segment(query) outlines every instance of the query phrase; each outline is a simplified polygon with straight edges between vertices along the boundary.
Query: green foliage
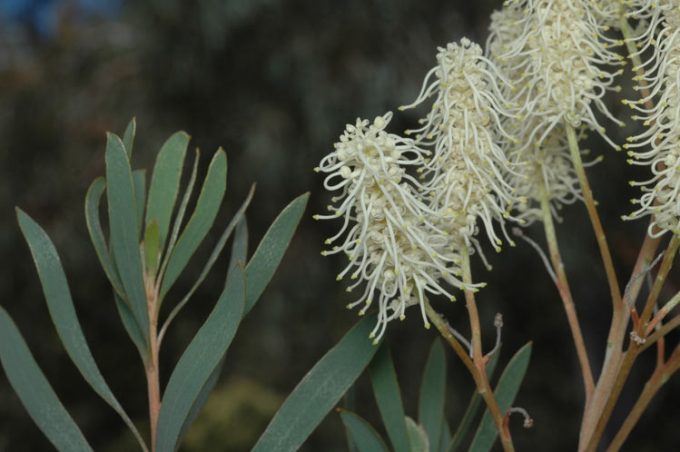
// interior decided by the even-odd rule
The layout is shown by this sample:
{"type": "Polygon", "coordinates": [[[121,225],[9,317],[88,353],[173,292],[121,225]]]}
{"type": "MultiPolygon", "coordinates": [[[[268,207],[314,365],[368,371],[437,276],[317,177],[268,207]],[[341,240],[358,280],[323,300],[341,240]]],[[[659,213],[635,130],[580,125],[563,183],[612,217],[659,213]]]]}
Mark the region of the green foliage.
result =
{"type": "Polygon", "coordinates": [[[211,228],[218,212],[226,190],[227,158],[223,150],[219,149],[212,159],[194,211],[170,255],[167,267],[163,276],[160,295],[162,299],[184,269],[192,256],[211,228]]]}
{"type": "Polygon", "coordinates": [[[388,449],[380,436],[367,421],[354,413],[345,410],[341,410],[340,415],[343,423],[348,432],[349,436],[359,452],[388,452],[388,449]]]}
{"type": "Polygon", "coordinates": [[[420,390],[418,410],[420,423],[426,431],[429,438],[430,452],[436,452],[439,450],[439,441],[442,435],[442,429],[444,417],[444,404],[446,397],[446,364],[444,350],[440,340],[435,340],[431,348],[427,362],[425,366],[422,380],[420,390]]]}
{"type": "Polygon", "coordinates": [[[395,452],[409,452],[409,440],[406,427],[405,414],[402,401],[400,388],[391,355],[389,349],[384,343],[370,366],[370,375],[374,394],[382,419],[395,452]]]}
{"type": "Polygon", "coordinates": [[[306,193],[297,197],[282,211],[272,224],[261,241],[246,268],[246,296],[245,313],[249,312],[255,305],[277,268],[300,220],[310,195],[306,193]]]}
{"type": "Polygon", "coordinates": [[[124,295],[123,299],[128,305],[141,331],[145,344],[149,339],[149,319],[143,277],[141,257],[139,251],[138,220],[134,185],[129,161],[123,143],[115,134],[107,133],[106,160],[106,181],[111,249],[114,265],[120,278],[124,295]]]}
{"type": "MultiPolygon", "coordinates": [[[[114,134],[107,134],[106,157],[106,178],[97,178],[88,189],[85,201],[85,215],[89,234],[99,261],[112,287],[115,304],[126,331],[137,348],[148,373],[152,354],[158,356],[158,345],[170,322],[211,270],[232,234],[236,230],[225,288],[207,319],[198,331],[173,370],[163,396],[158,422],[156,451],[174,451],[219,379],[227,350],[247,309],[252,308],[275,272],[303,213],[308,197],[304,195],[294,200],[271,225],[252,259],[247,260],[248,236],[245,213],[253,194],[253,189],[223,232],[198,280],[169,316],[160,334],[155,337],[160,301],[180,274],[213,225],[226,190],[227,155],[220,149],[214,154],[193,213],[186,226],[182,223],[196,180],[198,161],[197,152],[189,182],[177,212],[173,214],[189,137],[183,132],[174,134],[164,144],[157,158],[147,201],[145,171],[132,169],[130,164],[136,127],[132,119],[122,140],[114,134]],[[106,238],[100,217],[101,203],[105,194],[110,237],[106,238]],[[175,216],[172,231],[169,225],[175,216]]],[[[34,259],[52,319],[64,348],[87,382],[122,418],[145,451],[147,447],[138,431],[110,389],[93,358],[79,322],[65,275],[55,248],[45,231],[25,213],[18,210],[18,221],[34,259]]],[[[33,419],[58,450],[91,450],[80,430],[61,403],[35,361],[9,315],[0,307],[0,360],[10,382],[33,419]]],[[[341,381],[332,379],[327,383],[341,394],[353,381],[351,372],[341,381]]],[[[333,373],[323,367],[340,363],[332,355],[321,364],[320,379],[333,373]]],[[[370,345],[361,365],[362,370],[373,354],[370,345]]],[[[322,404],[335,403],[322,398],[322,404]]],[[[358,351],[355,337],[353,352],[358,351]]]]}
{"type": "Polygon", "coordinates": [[[35,361],[21,334],[12,320],[4,309],[0,306],[0,361],[9,381],[33,420],[57,449],[63,451],[93,451],[80,430],[64,407],[35,361]]]}
{"type": "MultiPolygon", "coordinates": [[[[148,204],[146,211],[146,223],[150,224],[153,220],[159,224],[160,247],[163,248],[166,240],[172,214],[178,193],[185,156],[190,136],[183,132],[177,132],[167,139],[157,156],[149,189],[148,204]]],[[[226,174],[222,182],[226,184],[226,174]]]]}
{"type": "MultiPolygon", "coordinates": [[[[516,352],[502,373],[494,392],[501,412],[506,412],[511,406],[518,392],[527,370],[531,354],[532,344],[528,343],[516,352]]],[[[497,430],[489,413],[485,412],[484,416],[473,439],[470,450],[474,452],[483,452],[491,450],[498,434],[497,430]]]]}
{"type": "MultiPolygon", "coordinates": [[[[456,431],[444,450],[450,452],[454,452],[461,449],[461,445],[464,440],[472,430],[472,424],[477,416],[482,402],[482,397],[476,390],[471,396],[470,401],[461,421],[458,424],[456,431]]],[[[491,357],[486,365],[486,371],[490,381],[493,376],[501,353],[501,348],[500,346],[491,357]]]]}
{"type": "Polygon", "coordinates": [[[164,394],[158,424],[158,437],[157,450],[171,452],[176,449],[181,430],[203,388],[220,366],[221,361],[235,334],[242,316],[245,297],[245,285],[243,268],[237,264],[229,274],[225,288],[211,313],[183,354],[172,373],[164,394]]]}
{"type": "Polygon", "coordinates": [[[416,423],[413,419],[407,416],[406,419],[407,432],[409,440],[409,444],[411,452],[424,452],[430,450],[430,445],[428,435],[424,428],[416,423]]]}
{"type": "MultiPolygon", "coordinates": [[[[463,441],[473,433],[473,422],[480,409],[481,396],[475,392],[453,438],[445,413],[447,371],[445,351],[440,340],[436,339],[432,346],[423,372],[423,376],[419,390],[419,424],[405,414],[395,368],[388,348],[384,344],[373,360],[369,368],[374,395],[386,430],[395,451],[416,452],[454,452],[463,450],[463,441]]],[[[511,407],[527,369],[531,351],[531,344],[527,344],[518,351],[509,362],[499,380],[495,393],[502,412],[506,412],[511,407]]],[[[361,435],[362,441],[375,443],[383,441],[379,434],[362,418],[354,413],[341,411],[341,416],[349,439],[362,451],[356,436],[361,435]]],[[[485,412],[473,439],[469,450],[475,452],[485,452],[490,451],[497,437],[496,428],[488,412],[485,412]]],[[[491,379],[500,353],[500,346],[487,363],[487,374],[491,379]]]]}
{"type": "Polygon", "coordinates": [[[275,451],[279,452],[296,451],[352,384],[370,362],[377,350],[368,337],[376,318],[371,316],[361,320],[328,352],[317,363],[308,373],[288,397],[254,447],[252,452],[266,452],[275,451]]]}
{"type": "Polygon", "coordinates": [[[17,208],[18,222],[31,251],[40,279],[51,318],[61,341],[69,356],[85,379],[99,396],[109,404],[121,417],[134,434],[141,440],[139,433],[106,383],[91,353],[76,313],[71,294],[58,254],[52,242],[42,228],[26,214],[17,208]]]}

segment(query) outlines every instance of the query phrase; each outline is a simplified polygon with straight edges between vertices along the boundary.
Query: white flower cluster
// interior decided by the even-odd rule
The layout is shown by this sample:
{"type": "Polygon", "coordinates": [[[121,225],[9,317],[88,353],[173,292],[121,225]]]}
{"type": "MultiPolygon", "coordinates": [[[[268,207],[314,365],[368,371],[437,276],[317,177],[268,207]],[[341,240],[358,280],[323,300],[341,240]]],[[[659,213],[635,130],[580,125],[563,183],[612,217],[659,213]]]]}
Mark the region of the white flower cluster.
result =
{"type": "MultiPolygon", "coordinates": [[[[325,242],[328,246],[342,239],[343,244],[334,246],[323,255],[345,252],[350,263],[338,276],[339,280],[349,274],[354,283],[348,287],[348,292],[366,282],[362,296],[347,307],[364,306],[359,314],[364,314],[376,298],[379,309],[378,323],[371,334],[377,342],[384,332],[387,322],[396,318],[404,319],[406,307],[419,303],[425,324],[429,325],[424,309],[424,298],[427,294],[444,295],[453,300],[454,296],[438,281],[443,280],[450,286],[461,288],[465,286],[458,278],[460,258],[458,251],[451,243],[451,237],[435,225],[436,214],[421,200],[423,187],[406,169],[412,167],[422,167],[428,152],[418,147],[413,141],[385,131],[392,115],[388,113],[370,122],[358,119],[355,125],[348,125],[332,153],[323,158],[317,170],[327,174],[324,185],[327,190],[341,192],[332,199],[337,205],[328,206],[331,214],[314,216],[318,219],[343,218],[344,222],[339,232],[325,242]]],[[[471,290],[480,285],[468,285],[471,290]]]]}
{"type": "Polygon", "coordinates": [[[629,143],[623,146],[629,150],[630,163],[650,167],[653,177],[645,181],[631,183],[642,188],[641,199],[632,201],[638,205],[638,209],[623,219],[636,219],[649,215],[653,217],[648,232],[652,237],[657,237],[668,231],[680,234],[680,0],[663,0],[655,3],[656,8],[650,10],[648,29],[641,34],[637,41],[643,42],[641,52],[651,47],[653,56],[641,64],[644,71],[643,80],[649,84],[651,92],[647,97],[626,103],[640,114],[636,118],[641,119],[648,128],[642,133],[628,139],[629,143]],[[646,104],[651,101],[654,105],[651,109],[646,104]]]}
{"type": "Polygon", "coordinates": [[[453,235],[460,236],[462,246],[474,245],[476,249],[481,250],[476,239],[479,219],[492,245],[499,251],[502,242],[493,228],[494,219],[498,221],[506,238],[503,219],[507,216],[514,199],[512,187],[505,181],[503,175],[512,171],[500,143],[515,139],[503,130],[502,119],[511,115],[497,83],[504,83],[503,78],[492,63],[484,56],[481,47],[467,39],[462,39],[460,43],[449,43],[445,48],[438,48],[437,64],[426,76],[419,96],[412,104],[402,107],[401,110],[415,107],[434,97],[430,111],[421,121],[422,127],[405,133],[416,134],[416,143],[435,148],[433,157],[422,170],[426,188],[432,207],[439,211],[441,227],[453,235]]]}
{"type": "Polygon", "coordinates": [[[345,252],[350,264],[338,275],[339,280],[348,274],[356,281],[348,290],[365,283],[364,293],[349,308],[363,304],[362,314],[377,300],[380,316],[372,335],[378,341],[390,320],[404,317],[406,307],[419,303],[425,324],[429,325],[424,309],[427,295],[444,295],[453,300],[452,288],[476,290],[484,285],[461,281],[461,260],[477,249],[483,257],[477,236],[481,225],[494,247],[499,248],[501,241],[494,229],[493,221],[503,222],[514,196],[503,175],[510,171],[510,166],[499,143],[512,138],[501,130],[501,117],[508,114],[496,83],[500,76],[477,45],[465,39],[439,50],[437,57],[438,64],[427,76],[414,107],[433,97],[434,102],[420,129],[410,132],[416,139],[404,138],[385,131],[392,113],[376,118],[374,123],[359,119],[355,125],[349,125],[332,152],[322,160],[318,170],[327,174],[324,184],[326,189],[340,192],[333,200],[329,215],[317,215],[319,219],[344,217],[344,224],[338,233],[326,241],[329,246],[342,239],[344,243],[332,247],[326,254],[345,252]]]}
{"type": "Polygon", "coordinates": [[[509,174],[508,180],[517,191],[518,202],[516,215],[525,225],[542,218],[542,210],[537,206],[544,196],[551,202],[553,216],[563,204],[569,204],[581,199],[580,187],[570,156],[565,126],[575,127],[580,137],[584,136],[586,127],[595,130],[616,147],[606,136],[593,111],[593,107],[614,121],[619,122],[611,114],[602,100],[606,92],[619,89],[613,82],[620,71],[608,72],[602,68],[623,64],[622,57],[609,49],[615,42],[603,35],[607,27],[598,22],[595,3],[582,0],[524,0],[506,2],[504,8],[493,13],[487,45],[488,56],[509,81],[511,88],[506,95],[513,103],[517,113],[507,118],[502,125],[518,138],[516,142],[506,142],[506,152],[510,160],[516,164],[515,171],[509,174]]]}

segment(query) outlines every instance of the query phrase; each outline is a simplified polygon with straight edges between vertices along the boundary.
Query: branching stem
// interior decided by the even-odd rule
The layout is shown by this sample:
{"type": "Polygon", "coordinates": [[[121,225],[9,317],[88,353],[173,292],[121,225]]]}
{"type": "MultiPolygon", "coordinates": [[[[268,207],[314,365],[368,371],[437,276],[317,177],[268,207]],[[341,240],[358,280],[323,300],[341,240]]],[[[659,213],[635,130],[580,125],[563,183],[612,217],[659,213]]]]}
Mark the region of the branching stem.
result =
{"type": "Polygon", "coordinates": [[[583,336],[573,300],[570,287],[559,248],[547,192],[544,188],[541,200],[541,205],[543,213],[543,224],[553,269],[556,276],[555,284],[561,297],[571,332],[575,345],[584,384],[586,404],[590,398],[594,389],[594,381],[583,336]]]}

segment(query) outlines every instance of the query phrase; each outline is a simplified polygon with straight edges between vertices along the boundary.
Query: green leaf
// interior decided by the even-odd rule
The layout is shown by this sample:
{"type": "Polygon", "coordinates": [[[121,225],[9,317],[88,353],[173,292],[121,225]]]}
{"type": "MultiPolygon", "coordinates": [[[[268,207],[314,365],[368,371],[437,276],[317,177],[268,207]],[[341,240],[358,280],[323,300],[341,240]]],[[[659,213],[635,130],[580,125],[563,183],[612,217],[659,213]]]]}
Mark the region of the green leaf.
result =
{"type": "Polygon", "coordinates": [[[436,339],[431,347],[428,359],[426,363],[420,388],[418,411],[420,423],[428,434],[431,450],[435,452],[439,449],[439,441],[441,434],[442,421],[444,420],[444,410],[446,386],[446,366],[444,350],[440,341],[436,339]]]}
{"type": "Polygon", "coordinates": [[[451,434],[449,426],[445,418],[442,419],[441,435],[439,441],[439,447],[438,452],[447,452],[449,444],[451,440],[451,434]]]}
{"type": "Polygon", "coordinates": [[[92,182],[87,192],[85,200],[85,209],[86,223],[91,240],[100,263],[108,279],[116,292],[121,296],[125,294],[123,289],[115,267],[109,252],[101,225],[99,213],[101,199],[106,187],[106,182],[103,177],[99,177],[92,182]]]}
{"type": "Polygon", "coordinates": [[[238,223],[234,234],[234,238],[232,246],[232,250],[228,267],[228,273],[231,272],[231,269],[240,262],[247,262],[248,244],[248,229],[246,216],[244,214],[238,223]]]}
{"type": "Polygon", "coordinates": [[[33,357],[20,332],[6,311],[0,306],[0,361],[10,383],[31,417],[40,429],[57,450],[66,452],[93,451],[80,430],[57,396],[33,357]]]}
{"type": "Polygon", "coordinates": [[[347,431],[349,436],[356,446],[359,452],[389,452],[389,450],[380,436],[376,431],[366,420],[354,413],[346,410],[341,410],[340,415],[343,423],[347,431]]]}
{"type": "Polygon", "coordinates": [[[146,343],[141,329],[128,305],[118,294],[114,292],[114,299],[117,310],[122,323],[128,335],[137,349],[143,362],[147,364],[148,355],[146,343]]]}
{"type": "Polygon", "coordinates": [[[136,131],[136,119],[133,117],[128,124],[124,133],[122,142],[123,141],[128,158],[131,162],[132,157],[133,147],[136,131]]]}
{"type": "Polygon", "coordinates": [[[275,272],[291,240],[307,204],[309,193],[305,193],[292,201],[278,216],[274,221],[259,244],[254,254],[246,266],[246,280],[247,280],[245,313],[249,312],[254,306],[275,272]]]}
{"type": "Polygon", "coordinates": [[[109,133],[107,137],[106,160],[106,175],[109,218],[111,233],[111,249],[114,260],[126,297],[125,297],[144,337],[144,342],[148,343],[148,316],[142,270],[142,265],[139,247],[136,217],[137,213],[133,182],[129,163],[122,141],[116,136],[109,133]]]}
{"type": "MultiPolygon", "coordinates": [[[[218,380],[224,364],[225,358],[224,356],[204,385],[194,403],[180,433],[180,441],[201,410],[215,386],[218,380]]],[[[230,259],[228,275],[233,271],[238,271],[233,269],[238,265],[243,265],[247,258],[247,227],[245,217],[236,228],[230,259]]]]}
{"type": "Polygon", "coordinates": [[[197,176],[198,165],[200,157],[200,153],[199,149],[196,149],[190,177],[178,210],[175,217],[172,230],[166,250],[165,250],[162,268],[162,273],[167,266],[167,263],[176,243],[189,202],[193,191],[197,176]]]}
{"type": "MultiPolygon", "coordinates": [[[[449,452],[454,452],[460,449],[462,443],[469,433],[473,422],[479,410],[482,399],[480,394],[476,391],[474,391],[467,408],[461,421],[459,422],[458,427],[453,437],[449,442],[447,450],[449,452]]],[[[500,346],[491,357],[486,366],[487,375],[490,381],[494,374],[500,355],[500,346]]]]}
{"type": "Polygon", "coordinates": [[[413,419],[407,416],[405,420],[406,422],[407,430],[411,452],[424,452],[428,451],[430,447],[428,439],[427,433],[422,426],[417,424],[413,419]]]}
{"type": "Polygon", "coordinates": [[[144,212],[146,200],[146,170],[135,170],[132,172],[135,194],[135,198],[137,210],[136,213],[137,234],[138,240],[141,240],[141,236],[143,224],[144,212]]]}
{"type": "Polygon", "coordinates": [[[223,149],[218,149],[211,162],[194,211],[185,228],[181,234],[170,256],[168,264],[164,274],[160,294],[162,300],[168,291],[184,269],[191,257],[205,237],[213,224],[223,199],[226,188],[227,166],[227,159],[223,149]]]}
{"type": "MultiPolygon", "coordinates": [[[[494,393],[500,409],[501,413],[505,413],[511,406],[518,392],[527,370],[531,354],[532,344],[529,342],[519,350],[515,354],[509,362],[500,377],[494,393]]],[[[497,430],[492,418],[487,410],[484,415],[470,447],[470,451],[475,452],[485,452],[491,450],[498,435],[497,430]]]]}
{"type": "Polygon", "coordinates": [[[288,452],[296,451],[359,376],[375,354],[378,348],[367,338],[375,322],[375,317],[371,316],[361,320],[330,350],[317,363],[307,374],[288,397],[276,414],[252,450],[252,452],[288,452]]]}
{"type": "MultiPolygon", "coordinates": [[[[186,304],[187,304],[191,297],[204,280],[222,251],[233,230],[244,220],[244,214],[252,198],[254,191],[254,186],[250,192],[247,198],[232,219],[220,238],[199,276],[188,292],[172,310],[160,330],[159,341],[161,341],[165,335],[169,326],[186,304]]],[[[246,236],[235,238],[234,246],[241,248],[232,252],[229,267],[230,270],[235,264],[243,264],[247,259],[247,230],[240,233],[246,236]],[[246,241],[246,244],[241,243],[242,239],[246,241]]]]}
{"type": "Polygon", "coordinates": [[[201,395],[203,389],[218,367],[232,340],[242,317],[245,295],[244,272],[242,266],[236,266],[229,276],[223,292],[209,316],[187,348],[173,371],[163,396],[158,422],[157,439],[157,452],[171,452],[175,450],[185,422],[192,414],[192,408],[201,395]]]}
{"type": "Polygon", "coordinates": [[[111,406],[121,417],[135,435],[139,442],[144,443],[132,422],[125,412],[105,381],[92,355],[77,317],[70,290],[59,256],[52,242],[44,230],[31,218],[21,210],[17,209],[18,222],[21,230],[29,246],[41,283],[46,300],[49,312],[58,334],[68,354],[84,378],[99,396],[111,406]]]}
{"type": "Polygon", "coordinates": [[[145,267],[147,274],[151,275],[152,277],[156,275],[160,256],[160,240],[158,223],[155,220],[146,226],[146,229],[144,239],[144,247],[145,267]]]}
{"type": "Polygon", "coordinates": [[[182,170],[190,136],[184,132],[176,132],[166,140],[158,153],[154,167],[149,191],[146,215],[146,225],[155,219],[158,223],[159,229],[161,249],[163,249],[166,242],[170,221],[178,193],[182,170]]]}
{"type": "Polygon", "coordinates": [[[370,365],[369,369],[374,395],[387,432],[395,452],[409,452],[409,440],[400,389],[391,355],[388,347],[385,343],[380,349],[370,365]]]}

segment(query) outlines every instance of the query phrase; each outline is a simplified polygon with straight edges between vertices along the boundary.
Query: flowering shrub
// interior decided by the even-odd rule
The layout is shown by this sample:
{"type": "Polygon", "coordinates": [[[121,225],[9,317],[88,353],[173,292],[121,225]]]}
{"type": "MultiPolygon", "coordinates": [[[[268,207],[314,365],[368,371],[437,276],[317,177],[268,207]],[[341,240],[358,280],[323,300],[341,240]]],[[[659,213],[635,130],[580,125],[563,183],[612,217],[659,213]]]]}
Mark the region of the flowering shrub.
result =
{"type": "MultiPolygon", "coordinates": [[[[496,350],[483,351],[475,293],[485,285],[471,278],[470,257],[478,254],[483,261],[487,241],[498,252],[503,242],[515,245],[507,232],[512,223],[521,227],[536,222],[542,222],[549,253],[515,227],[516,233],[539,252],[563,302],[581,368],[585,396],[578,450],[596,450],[637,355],[656,343],[659,358],[656,369],[608,448],[617,451],[663,383],[680,367],[680,345],[667,357],[663,337],[680,323],[680,315],[668,320],[680,296],[660,305],[659,295],[680,242],[680,187],[678,141],[680,134],[680,67],[677,54],[680,43],[680,5],[677,1],[507,0],[502,10],[493,13],[486,50],[465,38],[437,50],[435,67],[428,72],[417,100],[399,110],[429,106],[418,128],[404,131],[412,140],[386,131],[392,113],[348,127],[333,152],[323,159],[319,170],[326,173],[325,188],[340,192],[332,199],[340,205],[318,219],[344,218],[341,230],[328,244],[344,236],[344,243],[324,254],[345,252],[351,263],[338,279],[356,266],[349,291],[365,283],[362,297],[349,308],[363,303],[362,316],[377,298],[378,321],[370,337],[381,338],[390,320],[406,318],[406,307],[418,304],[427,329],[433,322],[469,370],[497,427],[504,450],[514,450],[507,416],[524,409],[498,406],[503,393],[492,394],[487,365],[496,350]],[[651,178],[631,184],[642,187],[641,197],[633,201],[637,208],[623,219],[652,218],[633,274],[622,293],[586,173],[580,142],[593,131],[618,151],[627,148],[631,164],[649,167],[651,178]],[[612,317],[605,358],[595,379],[560,252],[554,223],[562,204],[585,203],[598,243],[611,294],[612,317]],[[607,107],[616,92],[628,56],[641,98],[623,100],[647,128],[620,147],[608,134],[603,123],[626,124],[607,107]],[[456,290],[464,291],[471,338],[453,330],[429,303],[442,295],[452,301],[456,290]],[[643,278],[658,262],[654,255],[664,232],[672,235],[644,305],[636,303],[643,278]]],[[[429,436],[430,450],[437,450],[439,438],[429,436]]]]}
{"type": "MultiPolygon", "coordinates": [[[[366,369],[392,450],[404,452],[472,450],[490,451],[497,438],[505,451],[515,450],[509,417],[516,413],[528,429],[534,422],[528,411],[514,403],[532,354],[528,343],[512,356],[498,379],[493,378],[501,347],[502,315],[493,317],[496,336],[491,347],[484,345],[476,295],[486,284],[471,269],[476,256],[490,270],[485,254],[489,246],[498,253],[504,244],[526,243],[537,251],[556,287],[568,321],[583,385],[583,403],[577,450],[591,452],[602,446],[605,427],[616,429],[607,450],[619,450],[659,390],[680,367],[680,344],[667,353],[666,335],[680,325],[680,293],[662,301],[660,295],[680,244],[680,54],[680,2],[676,0],[510,0],[491,16],[490,34],[484,48],[465,38],[437,49],[434,66],[426,75],[414,102],[398,109],[424,111],[418,124],[401,135],[390,129],[393,112],[350,124],[316,169],[331,195],[328,211],[314,218],[341,222],[338,231],[326,240],[323,255],[345,255],[348,261],[336,277],[348,280],[347,292],[358,292],[346,306],[364,316],[309,372],[288,397],[252,449],[257,452],[296,450],[366,369]],[[625,286],[619,281],[586,170],[603,156],[590,157],[580,144],[594,131],[616,151],[626,150],[630,163],[646,168],[652,175],[633,183],[641,192],[626,220],[651,219],[634,269],[625,286]],[[564,204],[584,204],[599,248],[611,298],[611,318],[603,362],[591,369],[593,350],[586,347],[556,231],[564,204]],[[446,362],[443,344],[436,339],[427,357],[419,392],[417,421],[406,414],[386,335],[396,322],[404,320],[415,305],[426,329],[433,325],[470,373],[477,389],[464,416],[452,426],[446,414],[446,362]],[[619,426],[612,421],[612,414],[638,356],[655,346],[657,362],[638,398],[619,426]],[[456,331],[435,307],[441,300],[454,301],[462,291],[470,332],[456,331]],[[623,100],[633,114],[628,118],[617,117],[610,105],[620,91],[628,60],[638,98],[623,100]],[[619,146],[604,124],[625,125],[627,119],[640,120],[644,129],[619,146]],[[541,227],[547,250],[522,229],[531,224],[541,227]],[[654,272],[644,302],[638,302],[644,280],[654,272]],[[476,429],[472,426],[483,400],[485,411],[476,429]],[[656,254],[667,237],[663,253],[656,254]]],[[[143,433],[114,395],[97,366],[81,328],[58,253],[44,230],[20,209],[17,218],[33,258],[53,322],[63,346],[87,383],[123,420],[143,451],[175,451],[219,378],[226,354],[242,319],[252,309],[276,269],[303,213],[308,195],[302,195],[283,210],[248,259],[245,214],[252,192],[225,229],[193,287],[161,318],[160,306],[171,302],[170,290],[214,222],[226,190],[227,158],[221,149],[214,154],[190,218],[184,221],[197,177],[197,157],[183,195],[179,198],[181,177],[189,137],[177,132],[161,147],[147,191],[145,172],[131,168],[135,127],[133,120],[123,136],[107,135],[105,178],[95,179],[85,199],[87,225],[93,246],[112,289],[113,301],[145,371],[149,411],[149,433],[143,433]],[[211,312],[172,369],[165,388],[161,388],[158,352],[173,320],[186,305],[233,235],[232,250],[224,289],[211,312]],[[100,202],[106,197],[108,228],[101,227],[100,202]]],[[[14,390],[39,428],[58,450],[92,450],[87,440],[46,379],[9,314],[0,307],[0,362],[14,390]]],[[[339,410],[352,450],[389,451],[380,433],[346,405],[339,410]]]]}

